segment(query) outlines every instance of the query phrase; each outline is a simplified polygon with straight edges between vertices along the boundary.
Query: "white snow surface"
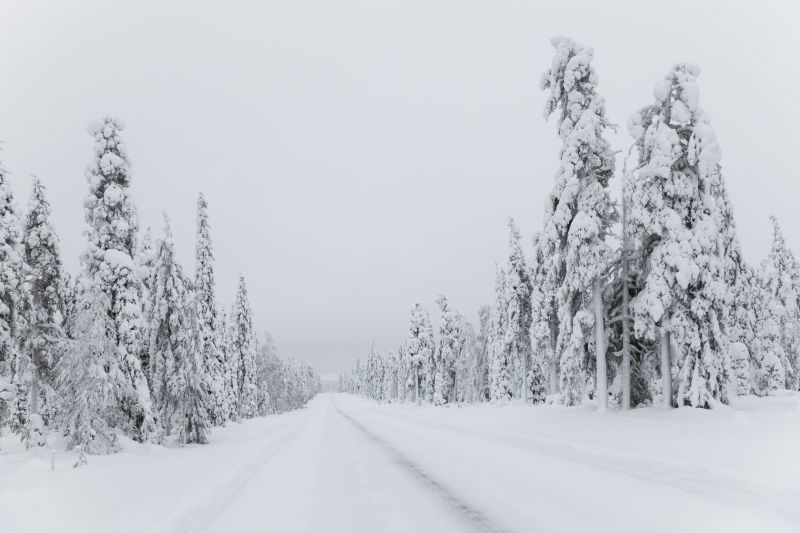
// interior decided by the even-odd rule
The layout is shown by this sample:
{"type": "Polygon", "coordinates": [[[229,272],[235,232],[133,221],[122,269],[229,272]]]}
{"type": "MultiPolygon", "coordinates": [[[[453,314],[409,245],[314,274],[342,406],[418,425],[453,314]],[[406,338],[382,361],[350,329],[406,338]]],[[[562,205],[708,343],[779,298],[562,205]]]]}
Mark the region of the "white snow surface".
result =
{"type": "MultiPolygon", "coordinates": [[[[770,398],[736,398],[731,408],[662,410],[651,408],[600,414],[592,407],[528,406],[517,404],[437,407],[408,404],[383,405],[346,394],[319,394],[305,409],[248,421],[212,431],[210,445],[169,448],[125,442],[121,454],[89,457],[88,465],[73,469],[73,453],[56,451],[56,470],[50,471],[50,450],[27,452],[10,436],[3,437],[0,455],[0,514],[3,532],[228,532],[247,531],[406,532],[522,531],[665,532],[796,532],[800,517],[800,395],[787,393],[770,398]]],[[[51,437],[50,446],[61,444],[51,437]]]]}

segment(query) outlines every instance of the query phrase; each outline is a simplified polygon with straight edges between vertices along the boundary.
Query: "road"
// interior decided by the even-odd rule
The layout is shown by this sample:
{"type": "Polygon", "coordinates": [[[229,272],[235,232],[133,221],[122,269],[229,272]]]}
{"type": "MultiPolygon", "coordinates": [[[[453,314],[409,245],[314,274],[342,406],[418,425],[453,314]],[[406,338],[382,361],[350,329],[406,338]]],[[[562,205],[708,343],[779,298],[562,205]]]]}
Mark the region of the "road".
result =
{"type": "MultiPolygon", "coordinates": [[[[68,465],[69,457],[59,457],[57,472],[50,472],[46,459],[0,464],[0,511],[10,531],[197,532],[437,532],[664,531],[734,532],[739,531],[794,531],[800,514],[797,484],[758,483],[712,461],[685,464],[660,452],[645,454],[630,419],[578,415],[572,426],[519,427],[518,414],[550,417],[560,422],[576,412],[486,407],[457,409],[384,406],[347,395],[320,394],[303,410],[230,425],[214,432],[211,445],[169,449],[155,446],[106,457],[91,457],[88,466],[73,470],[68,465]],[[604,446],[596,428],[608,427],[619,435],[619,421],[630,436],[604,446]],[[46,504],[48,513],[32,512],[46,504]]],[[[698,437],[689,446],[702,444],[698,437]]]]}

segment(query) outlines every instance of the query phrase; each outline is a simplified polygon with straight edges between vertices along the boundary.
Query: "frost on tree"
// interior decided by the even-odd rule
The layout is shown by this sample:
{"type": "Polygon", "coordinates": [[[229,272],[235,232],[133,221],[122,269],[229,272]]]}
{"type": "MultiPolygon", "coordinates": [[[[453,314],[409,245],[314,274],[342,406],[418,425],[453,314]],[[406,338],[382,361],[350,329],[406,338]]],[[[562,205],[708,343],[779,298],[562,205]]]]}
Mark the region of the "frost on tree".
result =
{"type": "Polygon", "coordinates": [[[208,401],[203,385],[203,368],[198,360],[201,355],[200,330],[192,299],[180,266],[175,260],[173,239],[168,221],[165,221],[164,236],[157,245],[157,254],[150,275],[150,304],[151,314],[149,327],[150,379],[153,399],[159,422],[168,436],[176,435],[180,443],[193,442],[206,443],[206,435],[210,422],[206,406],[208,401]]]}
{"type": "Polygon", "coordinates": [[[45,187],[35,178],[25,221],[23,239],[25,260],[29,269],[28,273],[31,308],[27,311],[28,325],[26,331],[24,347],[31,357],[30,378],[30,405],[29,428],[30,445],[45,446],[45,417],[55,409],[55,395],[52,389],[57,352],[56,347],[63,334],[63,305],[62,296],[64,292],[63,275],[58,238],[50,219],[50,205],[45,196],[45,187]]]}
{"type": "Polygon", "coordinates": [[[775,386],[797,391],[800,386],[800,306],[797,301],[800,296],[800,271],[796,258],[787,245],[777,220],[772,216],[773,232],[773,244],[770,252],[761,267],[761,282],[769,308],[764,311],[765,317],[761,334],[764,345],[766,358],[763,373],[774,374],[767,381],[771,381],[770,389],[774,390],[775,386]],[[783,382],[778,385],[779,378],[775,374],[782,373],[783,382]],[[776,343],[781,349],[776,350],[776,343]]]}
{"type": "Polygon", "coordinates": [[[707,114],[698,106],[699,94],[696,81],[700,69],[690,64],[678,64],[655,88],[655,104],[644,108],[629,120],[629,129],[636,142],[640,164],[632,175],[629,219],[642,254],[646,275],[642,289],[631,302],[636,334],[650,340],[659,339],[661,349],[662,403],[710,408],[716,401],[727,402],[726,388],[730,367],[723,331],[727,293],[723,259],[723,245],[719,235],[722,225],[721,203],[723,191],[719,164],[721,153],[707,114]]]}
{"type": "Polygon", "coordinates": [[[452,392],[454,385],[454,373],[456,358],[458,338],[458,333],[455,313],[450,307],[445,296],[441,295],[436,299],[441,315],[440,320],[439,343],[435,358],[434,386],[433,405],[443,405],[452,401],[452,392]]]}
{"type": "Polygon", "coordinates": [[[506,285],[506,273],[502,268],[498,268],[495,287],[496,299],[492,314],[491,332],[489,342],[489,378],[490,400],[495,401],[510,400],[513,396],[513,387],[512,364],[508,350],[508,345],[505,341],[505,334],[508,328],[508,307],[506,285]]]}
{"type": "Polygon", "coordinates": [[[236,361],[237,406],[238,416],[242,418],[251,418],[257,415],[258,409],[258,399],[256,365],[256,346],[253,325],[253,319],[244,276],[240,274],[239,281],[231,318],[231,345],[232,356],[236,361]]]}
{"type": "Polygon", "coordinates": [[[412,312],[408,335],[406,341],[406,350],[410,367],[410,372],[414,399],[419,404],[425,395],[425,388],[428,384],[425,374],[434,350],[434,345],[429,316],[427,312],[420,303],[415,303],[412,312]]]}
{"type": "Polygon", "coordinates": [[[559,379],[564,405],[575,405],[581,402],[584,386],[584,362],[588,357],[587,349],[596,323],[598,328],[594,341],[600,377],[601,409],[605,401],[605,333],[603,324],[602,281],[610,260],[610,248],[605,242],[609,226],[614,221],[614,212],[607,188],[614,171],[614,154],[604,134],[609,123],[605,115],[605,101],[596,91],[598,79],[592,66],[593,50],[566,38],[556,38],[552,41],[556,52],[552,64],[542,77],[542,88],[549,92],[544,111],[546,117],[558,112],[558,134],[562,143],[559,167],[547,207],[544,226],[539,238],[539,245],[547,261],[544,268],[547,278],[545,285],[556,294],[547,300],[554,301],[559,325],[554,352],[559,355],[559,379]]]}
{"type": "Polygon", "coordinates": [[[224,361],[222,352],[218,347],[216,287],[214,269],[214,256],[207,210],[207,203],[204,196],[200,193],[197,203],[197,225],[195,285],[197,312],[201,336],[202,356],[201,360],[204,371],[204,387],[209,400],[209,413],[213,424],[221,425],[225,422],[227,411],[224,377],[224,361]]]}
{"type": "Polygon", "coordinates": [[[120,410],[120,401],[118,394],[130,394],[136,392],[129,388],[120,388],[119,384],[124,378],[113,337],[114,324],[110,316],[110,299],[98,284],[84,277],[74,319],[74,338],[64,340],[61,346],[61,354],[55,368],[56,377],[55,386],[61,398],[61,404],[57,421],[67,437],[67,449],[73,449],[79,446],[88,453],[103,454],[119,451],[119,446],[116,428],[124,425],[128,414],[120,410]]]}
{"type": "Polygon", "coordinates": [[[109,298],[109,316],[113,324],[112,332],[120,371],[116,377],[121,407],[127,418],[122,425],[129,436],[139,441],[148,440],[156,433],[148,386],[139,356],[142,339],[140,330],[142,318],[138,272],[133,260],[136,247],[138,220],[135,207],[129,193],[131,176],[127,148],[119,135],[124,126],[117,118],[105,117],[102,121],[90,125],[88,130],[94,141],[95,157],[87,169],[86,175],[89,185],[89,192],[84,200],[89,246],[82,258],[85,273],[109,298]]]}
{"type": "Polygon", "coordinates": [[[541,367],[531,365],[531,354],[532,350],[531,327],[533,318],[532,301],[532,287],[531,272],[527,264],[522,250],[520,233],[514,221],[509,219],[509,243],[510,249],[506,275],[505,292],[507,323],[503,339],[510,358],[516,371],[514,390],[521,391],[521,398],[526,401],[531,400],[538,402],[543,401],[541,367]]]}
{"type": "Polygon", "coordinates": [[[21,244],[22,234],[16,206],[8,181],[7,174],[0,161],[0,389],[0,432],[6,424],[10,424],[12,429],[26,440],[29,426],[27,404],[28,387],[30,382],[29,359],[24,350],[20,350],[21,335],[25,326],[24,315],[29,303],[25,284],[26,268],[23,257],[24,251],[21,244]]]}

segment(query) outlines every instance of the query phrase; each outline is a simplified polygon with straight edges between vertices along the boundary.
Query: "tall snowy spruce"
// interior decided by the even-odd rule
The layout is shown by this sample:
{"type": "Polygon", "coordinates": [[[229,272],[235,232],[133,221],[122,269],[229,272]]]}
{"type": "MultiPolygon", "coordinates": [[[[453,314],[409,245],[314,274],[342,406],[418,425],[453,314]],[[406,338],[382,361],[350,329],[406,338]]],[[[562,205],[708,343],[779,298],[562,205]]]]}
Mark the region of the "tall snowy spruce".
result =
{"type": "Polygon", "coordinates": [[[430,360],[435,349],[429,315],[421,303],[415,303],[412,312],[408,335],[406,341],[406,349],[410,365],[413,393],[415,401],[418,405],[425,395],[424,391],[426,386],[425,373],[430,360]]]}
{"type": "Polygon", "coordinates": [[[491,401],[499,401],[510,400],[513,396],[513,364],[508,351],[508,345],[505,341],[505,336],[508,329],[508,305],[506,285],[507,281],[506,272],[501,268],[497,268],[495,291],[496,300],[492,310],[491,331],[489,342],[489,388],[491,401]]]}
{"type": "Polygon", "coordinates": [[[154,403],[158,414],[158,419],[167,436],[176,435],[181,443],[190,442],[206,443],[206,430],[210,425],[206,405],[208,400],[202,384],[203,371],[198,359],[201,355],[198,322],[193,308],[192,295],[187,289],[182,270],[175,260],[173,240],[169,222],[165,221],[164,236],[157,244],[157,253],[150,277],[150,305],[151,313],[149,329],[150,379],[154,403]]]}
{"type": "Polygon", "coordinates": [[[433,401],[434,405],[442,405],[453,401],[455,367],[458,350],[459,334],[456,313],[451,309],[445,296],[441,295],[436,299],[441,315],[440,320],[439,343],[435,358],[434,391],[433,401]]]}
{"type": "Polygon", "coordinates": [[[232,357],[236,360],[237,406],[238,416],[242,418],[251,418],[257,415],[258,407],[257,375],[255,358],[256,354],[256,346],[253,325],[253,317],[244,276],[240,274],[237,292],[235,298],[231,320],[231,345],[232,357]]]}
{"type": "Polygon", "coordinates": [[[28,269],[31,308],[27,311],[28,323],[24,345],[31,358],[30,385],[29,445],[45,446],[45,424],[40,409],[43,402],[47,412],[55,409],[55,396],[52,389],[58,344],[63,336],[64,307],[62,297],[64,293],[63,274],[58,238],[50,219],[50,205],[45,196],[45,188],[38,179],[34,178],[28,211],[25,219],[23,239],[25,260],[28,269]]]}
{"type": "MultiPolygon", "coordinates": [[[[781,350],[779,356],[784,382],[780,386],[790,390],[797,390],[800,385],[800,306],[798,300],[800,296],[800,267],[793,253],[788,247],[776,217],[771,217],[773,228],[773,245],[761,268],[761,282],[770,306],[768,313],[773,323],[764,326],[771,328],[777,327],[775,338],[780,344],[781,350]]],[[[765,330],[764,337],[769,334],[765,330]]]]}
{"type": "Polygon", "coordinates": [[[521,390],[521,398],[526,402],[534,396],[537,402],[543,400],[541,385],[543,381],[540,368],[531,366],[532,344],[531,338],[532,312],[532,291],[531,272],[524,257],[519,230],[513,220],[509,218],[509,243],[510,249],[505,282],[507,313],[507,326],[503,338],[508,354],[518,371],[515,386],[515,390],[521,390]],[[531,395],[531,386],[536,390],[531,395]]]}
{"type": "Polygon", "coordinates": [[[133,258],[136,248],[136,235],[138,228],[138,220],[135,207],[129,193],[131,179],[127,148],[119,135],[124,126],[120,120],[106,116],[101,122],[91,124],[88,130],[94,141],[95,157],[87,169],[86,176],[90,187],[84,203],[88,228],[86,235],[90,244],[82,258],[85,276],[93,279],[110,300],[109,315],[113,323],[112,338],[115,345],[120,371],[115,382],[119,407],[127,418],[120,426],[126,434],[138,441],[151,440],[156,431],[148,386],[139,356],[142,339],[140,331],[142,315],[138,274],[133,258]]]}
{"type": "Polygon", "coordinates": [[[723,188],[719,164],[721,154],[708,115],[698,106],[699,94],[696,81],[700,69],[690,64],[679,64],[655,87],[656,104],[644,108],[629,120],[629,128],[638,148],[639,166],[631,175],[630,222],[636,237],[646,274],[642,289],[631,302],[637,336],[660,342],[662,386],[662,404],[668,406],[672,404],[709,408],[717,401],[727,402],[726,386],[730,367],[723,330],[727,293],[723,260],[721,197],[723,188]]]}
{"type": "Polygon", "coordinates": [[[218,346],[216,286],[214,270],[214,258],[207,209],[207,203],[202,192],[197,199],[197,227],[195,284],[197,312],[201,335],[204,387],[209,400],[209,414],[213,423],[218,426],[224,424],[229,408],[226,404],[224,377],[224,364],[223,353],[218,346]]]}
{"type": "Polygon", "coordinates": [[[592,66],[593,50],[566,38],[555,38],[552,42],[556,52],[552,64],[542,77],[542,88],[549,91],[545,109],[546,118],[558,111],[558,133],[562,143],[560,158],[561,162],[546,214],[540,245],[549,261],[545,268],[549,279],[547,285],[557,289],[555,299],[559,324],[555,353],[560,354],[560,383],[564,405],[577,405],[582,399],[584,383],[584,365],[591,332],[595,332],[594,347],[597,370],[596,394],[599,408],[604,409],[607,402],[603,290],[603,277],[608,268],[611,252],[606,242],[609,226],[614,220],[614,209],[608,193],[608,183],[614,172],[614,154],[604,134],[609,123],[605,115],[605,101],[596,91],[598,79],[592,66]]]}
{"type": "Polygon", "coordinates": [[[8,181],[7,173],[0,162],[0,432],[7,424],[26,441],[29,424],[27,410],[27,403],[29,380],[29,359],[20,347],[22,331],[25,325],[24,316],[28,300],[25,282],[26,270],[23,255],[21,227],[17,212],[17,208],[8,181]]]}

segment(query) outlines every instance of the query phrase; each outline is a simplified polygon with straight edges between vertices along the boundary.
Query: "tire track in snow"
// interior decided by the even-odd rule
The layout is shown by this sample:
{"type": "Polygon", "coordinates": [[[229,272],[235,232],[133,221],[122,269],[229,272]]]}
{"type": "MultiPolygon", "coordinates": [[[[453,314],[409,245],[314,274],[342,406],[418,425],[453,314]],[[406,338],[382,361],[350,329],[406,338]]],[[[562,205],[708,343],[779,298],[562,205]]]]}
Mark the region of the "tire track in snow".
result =
{"type": "Polygon", "coordinates": [[[214,489],[208,500],[199,505],[193,506],[180,514],[174,521],[173,531],[177,533],[193,533],[207,530],[218,518],[227,507],[231,505],[235,498],[272,458],[292,441],[308,423],[308,416],[290,426],[285,434],[265,447],[257,457],[238,468],[235,474],[231,479],[214,489]]]}
{"type": "Polygon", "coordinates": [[[506,531],[491,521],[487,516],[467,502],[457,496],[449,488],[426,472],[416,463],[411,460],[386,441],[368,429],[349,415],[341,410],[335,400],[331,396],[331,401],[338,413],[393,458],[395,462],[427,486],[453,508],[456,512],[479,530],[494,533],[502,533],[506,531]]]}
{"type": "MultiPolygon", "coordinates": [[[[603,470],[651,484],[669,486],[688,492],[711,498],[725,504],[744,505],[799,516],[795,503],[800,494],[797,490],[787,491],[781,487],[773,487],[767,483],[754,487],[750,482],[727,474],[725,470],[697,467],[687,469],[680,461],[671,461],[638,455],[625,455],[593,450],[566,440],[538,435],[524,435],[508,431],[468,428],[445,422],[423,420],[396,413],[390,420],[395,423],[473,438],[489,443],[531,452],[571,462],[582,466],[603,470]]],[[[368,417],[387,417],[372,410],[355,407],[355,411],[360,411],[368,417]]]]}

